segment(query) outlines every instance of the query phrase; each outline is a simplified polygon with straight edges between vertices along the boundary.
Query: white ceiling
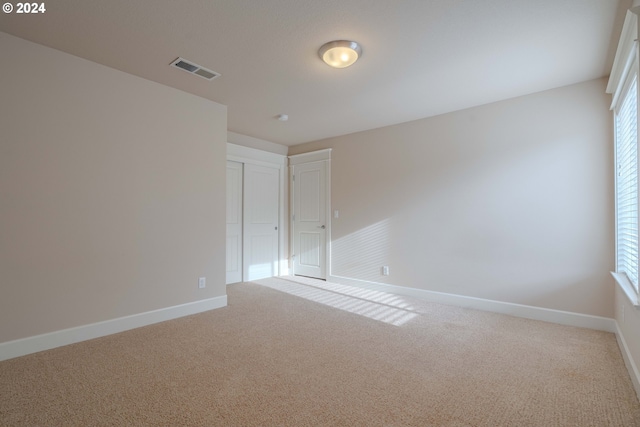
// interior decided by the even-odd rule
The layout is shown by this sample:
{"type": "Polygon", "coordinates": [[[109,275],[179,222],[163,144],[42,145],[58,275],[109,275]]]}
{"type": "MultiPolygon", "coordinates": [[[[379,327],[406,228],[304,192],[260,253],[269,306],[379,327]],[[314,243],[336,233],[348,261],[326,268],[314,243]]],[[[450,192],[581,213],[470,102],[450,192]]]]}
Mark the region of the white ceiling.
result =
{"type": "Polygon", "coordinates": [[[632,0],[185,0],[46,0],[46,13],[36,15],[0,14],[0,30],[5,32],[228,105],[228,129],[232,131],[286,145],[290,145],[418,119],[608,75],[626,9],[632,0]],[[341,70],[329,68],[316,55],[321,44],[336,39],[356,40],[363,46],[363,56],[354,66],[341,70]],[[178,55],[223,75],[210,82],[168,66],[178,55]],[[289,122],[280,122],[274,117],[281,113],[289,114],[289,122]]]}

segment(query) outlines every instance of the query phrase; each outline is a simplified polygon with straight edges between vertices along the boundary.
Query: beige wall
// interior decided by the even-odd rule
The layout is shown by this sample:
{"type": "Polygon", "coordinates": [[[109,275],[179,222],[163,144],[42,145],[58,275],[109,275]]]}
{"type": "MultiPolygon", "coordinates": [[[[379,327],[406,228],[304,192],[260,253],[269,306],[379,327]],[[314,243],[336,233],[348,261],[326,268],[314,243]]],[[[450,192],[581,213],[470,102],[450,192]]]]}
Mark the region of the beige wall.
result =
{"type": "Polygon", "coordinates": [[[613,267],[613,211],[612,124],[604,78],[418,121],[290,147],[289,155],[332,147],[332,209],[339,210],[340,217],[332,221],[332,275],[607,317],[614,315],[614,287],[609,272],[613,267]],[[389,264],[391,274],[387,277],[381,275],[381,267],[389,264]]]}
{"type": "Polygon", "coordinates": [[[205,299],[225,295],[225,207],[226,108],[222,105],[1,33],[0,50],[3,54],[0,95],[0,342],[205,299]],[[198,290],[198,276],[207,276],[207,289],[198,290]]]}

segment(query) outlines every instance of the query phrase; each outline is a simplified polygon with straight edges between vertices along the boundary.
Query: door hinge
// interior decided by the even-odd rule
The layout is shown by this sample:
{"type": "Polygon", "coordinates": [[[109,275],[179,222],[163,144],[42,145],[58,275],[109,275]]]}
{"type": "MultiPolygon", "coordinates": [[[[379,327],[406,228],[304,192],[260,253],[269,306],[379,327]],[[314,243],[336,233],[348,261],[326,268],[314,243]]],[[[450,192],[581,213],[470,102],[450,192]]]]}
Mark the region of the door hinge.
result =
{"type": "Polygon", "coordinates": [[[292,180],[295,181],[295,175],[292,175],[292,180]]]}
{"type": "Polygon", "coordinates": [[[296,214],[292,215],[292,221],[295,221],[295,215],[296,214]]]}

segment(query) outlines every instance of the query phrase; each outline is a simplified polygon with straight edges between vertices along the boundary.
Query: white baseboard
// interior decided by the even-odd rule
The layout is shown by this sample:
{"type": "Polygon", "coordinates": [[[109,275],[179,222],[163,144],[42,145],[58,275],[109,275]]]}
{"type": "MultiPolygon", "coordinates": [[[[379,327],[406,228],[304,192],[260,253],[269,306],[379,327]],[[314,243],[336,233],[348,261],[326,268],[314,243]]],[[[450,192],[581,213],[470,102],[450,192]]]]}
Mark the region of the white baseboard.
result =
{"type": "Polygon", "coordinates": [[[354,286],[366,289],[386,292],[413,297],[437,303],[510,315],[528,319],[545,321],[564,325],[580,327],[615,333],[617,332],[615,319],[564,311],[491,300],[419,289],[386,284],[354,279],[338,276],[329,276],[327,280],[335,283],[354,286]]]}
{"type": "Polygon", "coordinates": [[[640,373],[635,363],[627,344],[621,329],[620,329],[616,320],[615,324],[616,328],[616,338],[624,360],[626,366],[630,376],[633,386],[636,392],[636,394],[640,399],[640,373]]]}
{"type": "Polygon", "coordinates": [[[0,343],[0,361],[83,341],[100,337],[148,325],[227,306],[227,295],[193,302],[165,308],[123,317],[62,330],[7,342],[0,343]]]}

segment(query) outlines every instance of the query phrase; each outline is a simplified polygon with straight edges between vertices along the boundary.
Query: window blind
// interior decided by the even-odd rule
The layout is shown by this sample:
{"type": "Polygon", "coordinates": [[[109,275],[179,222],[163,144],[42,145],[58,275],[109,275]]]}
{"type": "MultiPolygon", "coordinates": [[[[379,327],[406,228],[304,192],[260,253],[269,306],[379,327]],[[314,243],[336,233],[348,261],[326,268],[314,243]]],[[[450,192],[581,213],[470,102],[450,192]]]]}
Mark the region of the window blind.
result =
{"type": "Polygon", "coordinates": [[[617,272],[626,274],[633,286],[638,290],[638,165],[637,102],[637,75],[635,75],[615,115],[616,137],[616,166],[617,170],[616,185],[616,203],[617,225],[616,230],[617,236],[617,272]]]}

